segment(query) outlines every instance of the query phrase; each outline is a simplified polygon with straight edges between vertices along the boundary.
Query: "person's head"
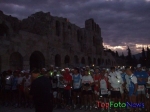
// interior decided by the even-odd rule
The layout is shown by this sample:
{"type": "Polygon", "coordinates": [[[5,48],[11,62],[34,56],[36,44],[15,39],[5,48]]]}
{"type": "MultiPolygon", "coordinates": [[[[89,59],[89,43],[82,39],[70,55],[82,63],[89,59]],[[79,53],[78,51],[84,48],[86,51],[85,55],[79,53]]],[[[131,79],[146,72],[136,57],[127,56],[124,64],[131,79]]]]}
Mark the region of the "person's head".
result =
{"type": "Polygon", "coordinates": [[[79,68],[74,68],[74,73],[75,75],[79,73],[79,68]]]}
{"type": "Polygon", "coordinates": [[[111,72],[115,72],[115,67],[111,67],[110,70],[111,72]]]}
{"type": "Polygon", "coordinates": [[[130,76],[131,75],[133,74],[131,69],[129,69],[131,68],[127,66],[126,68],[125,66],[125,73],[130,76]]]}
{"type": "Polygon", "coordinates": [[[54,66],[52,64],[50,67],[50,71],[53,71],[54,70],[54,66]]]}
{"type": "Polygon", "coordinates": [[[140,71],[142,70],[141,64],[138,64],[137,66],[137,70],[140,71]]]}
{"type": "Polygon", "coordinates": [[[101,76],[105,76],[106,70],[104,69],[102,70],[101,71],[101,76]]]}
{"type": "Polygon", "coordinates": [[[90,74],[88,72],[90,71],[86,70],[84,72],[86,77],[87,76],[90,74]]]}
{"type": "Polygon", "coordinates": [[[99,69],[97,67],[95,70],[95,74],[98,74],[99,73],[99,69]]]}
{"type": "Polygon", "coordinates": [[[32,78],[34,79],[38,78],[38,77],[40,74],[40,70],[36,69],[32,71],[32,78]]]}

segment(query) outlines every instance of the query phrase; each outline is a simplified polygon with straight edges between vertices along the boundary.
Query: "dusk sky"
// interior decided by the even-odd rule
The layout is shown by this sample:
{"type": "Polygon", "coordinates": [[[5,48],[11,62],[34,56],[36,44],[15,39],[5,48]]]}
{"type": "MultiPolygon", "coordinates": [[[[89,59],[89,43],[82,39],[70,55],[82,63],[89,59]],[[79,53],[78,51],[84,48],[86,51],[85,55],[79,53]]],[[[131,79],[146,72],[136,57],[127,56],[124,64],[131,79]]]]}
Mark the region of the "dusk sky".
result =
{"type": "Polygon", "coordinates": [[[127,53],[126,46],[130,46],[133,55],[134,54],[140,52],[141,52],[142,47],[146,47],[149,46],[150,48],[150,0],[0,0],[0,10],[2,10],[5,14],[14,16],[20,19],[26,18],[37,11],[50,12],[52,16],[56,16],[61,17],[68,18],[70,22],[76,24],[77,26],[84,27],[85,20],[91,18],[92,18],[100,25],[102,32],[102,37],[104,42],[104,46],[108,48],[110,48],[115,51],[127,53]]]}

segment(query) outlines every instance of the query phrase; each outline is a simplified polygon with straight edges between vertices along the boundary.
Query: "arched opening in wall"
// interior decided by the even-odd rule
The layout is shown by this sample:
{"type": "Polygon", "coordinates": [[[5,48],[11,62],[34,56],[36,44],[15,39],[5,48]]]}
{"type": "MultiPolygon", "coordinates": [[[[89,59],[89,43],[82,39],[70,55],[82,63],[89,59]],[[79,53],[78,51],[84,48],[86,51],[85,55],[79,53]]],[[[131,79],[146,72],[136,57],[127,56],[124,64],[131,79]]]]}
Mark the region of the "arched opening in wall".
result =
{"type": "Polygon", "coordinates": [[[103,58],[102,61],[102,65],[106,64],[105,63],[103,58]]]}
{"type": "Polygon", "coordinates": [[[56,21],[56,35],[59,36],[60,36],[60,29],[61,31],[60,26],[60,22],[58,21],[56,21]]]}
{"type": "Polygon", "coordinates": [[[0,55],[0,74],[2,71],[1,67],[3,66],[1,66],[2,62],[1,57],[0,55]]]}
{"type": "Polygon", "coordinates": [[[68,29],[70,34],[72,35],[72,30],[70,25],[69,24],[68,29]]]}
{"type": "Polygon", "coordinates": [[[83,56],[81,59],[81,64],[85,65],[85,58],[83,56]]]}
{"type": "Polygon", "coordinates": [[[77,67],[77,64],[79,64],[79,60],[77,55],[75,55],[74,58],[74,62],[77,67]]]}
{"type": "Polygon", "coordinates": [[[64,62],[66,66],[69,66],[70,61],[70,57],[67,55],[66,54],[64,62]]]}
{"type": "Polygon", "coordinates": [[[105,61],[105,64],[107,67],[108,63],[107,58],[105,61]]]}
{"type": "Polygon", "coordinates": [[[41,69],[45,67],[45,58],[43,54],[39,51],[35,51],[31,54],[30,59],[30,71],[34,70],[35,69],[41,69]]]}
{"type": "Polygon", "coordinates": [[[7,36],[8,34],[9,28],[4,21],[1,23],[0,24],[0,36],[7,36]]]}
{"type": "Polygon", "coordinates": [[[109,58],[108,61],[108,65],[111,66],[111,62],[109,58]]]}
{"type": "Polygon", "coordinates": [[[92,61],[90,57],[88,57],[88,65],[90,66],[92,63],[92,61]]]}
{"type": "Polygon", "coordinates": [[[55,57],[55,66],[57,67],[61,67],[61,56],[58,54],[56,54],[55,57]]]}
{"type": "Polygon", "coordinates": [[[93,64],[96,65],[96,58],[93,58],[93,64]]]}
{"type": "Polygon", "coordinates": [[[80,42],[80,33],[78,29],[77,32],[77,41],[80,42]]]}
{"type": "Polygon", "coordinates": [[[100,59],[99,57],[97,61],[98,65],[102,64],[100,63],[100,59]]]}
{"type": "Polygon", "coordinates": [[[13,70],[22,70],[23,68],[23,59],[22,55],[18,52],[15,52],[11,54],[10,57],[10,61],[9,59],[10,65],[10,69],[13,70]]]}

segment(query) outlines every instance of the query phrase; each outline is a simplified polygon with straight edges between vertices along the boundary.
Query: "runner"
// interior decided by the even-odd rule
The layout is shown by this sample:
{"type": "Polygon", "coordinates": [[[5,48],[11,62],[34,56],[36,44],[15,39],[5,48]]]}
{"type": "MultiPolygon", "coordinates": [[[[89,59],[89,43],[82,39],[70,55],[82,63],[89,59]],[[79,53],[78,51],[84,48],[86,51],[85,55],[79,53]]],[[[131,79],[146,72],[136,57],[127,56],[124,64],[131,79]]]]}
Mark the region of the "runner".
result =
{"type": "MultiPolygon", "coordinates": [[[[137,78],[138,82],[138,90],[136,91],[138,91],[137,95],[138,93],[137,98],[139,104],[141,101],[145,103],[146,105],[146,91],[145,93],[146,89],[145,86],[146,88],[146,84],[148,80],[148,73],[147,75],[146,71],[142,71],[142,69],[141,64],[138,64],[137,67],[137,71],[134,73],[137,78]]],[[[138,109],[141,110],[141,108],[138,109]]]]}
{"type": "Polygon", "coordinates": [[[76,109],[77,103],[79,103],[81,102],[78,102],[80,97],[81,97],[81,86],[82,76],[79,72],[79,69],[77,68],[74,69],[73,78],[72,76],[73,80],[73,99],[74,107],[72,108],[76,109]]]}
{"type": "Polygon", "coordinates": [[[82,105],[80,109],[83,109],[85,105],[86,108],[86,111],[88,109],[88,105],[90,105],[90,111],[92,108],[92,96],[93,92],[92,94],[92,88],[91,87],[94,81],[93,80],[92,76],[88,74],[88,70],[85,70],[85,74],[82,79],[82,84],[83,90],[82,94],[84,98],[83,104],[85,104],[83,105],[82,105]]]}
{"type": "MultiPolygon", "coordinates": [[[[138,86],[137,85],[137,78],[133,73],[129,67],[124,68],[126,69],[126,74],[129,75],[130,79],[129,77],[130,81],[129,88],[129,94],[130,102],[133,103],[138,103],[136,102],[137,90],[138,86]]],[[[134,108],[133,108],[129,109],[133,112],[136,110],[134,108]]],[[[137,111],[139,109],[136,108],[137,111]]]]}
{"type": "Polygon", "coordinates": [[[69,70],[70,69],[66,68],[64,74],[63,74],[65,86],[64,84],[65,88],[64,86],[64,97],[66,105],[66,109],[67,107],[70,111],[71,107],[71,94],[72,80],[72,76],[70,75],[69,70]]]}
{"type": "MultiPolygon", "coordinates": [[[[105,76],[106,72],[107,71],[103,70],[101,72],[101,76],[99,80],[99,92],[100,94],[99,95],[101,99],[101,101],[107,103],[109,101],[108,98],[108,78],[105,76]]],[[[105,109],[106,108],[101,108],[101,111],[104,111],[105,109]]]]}

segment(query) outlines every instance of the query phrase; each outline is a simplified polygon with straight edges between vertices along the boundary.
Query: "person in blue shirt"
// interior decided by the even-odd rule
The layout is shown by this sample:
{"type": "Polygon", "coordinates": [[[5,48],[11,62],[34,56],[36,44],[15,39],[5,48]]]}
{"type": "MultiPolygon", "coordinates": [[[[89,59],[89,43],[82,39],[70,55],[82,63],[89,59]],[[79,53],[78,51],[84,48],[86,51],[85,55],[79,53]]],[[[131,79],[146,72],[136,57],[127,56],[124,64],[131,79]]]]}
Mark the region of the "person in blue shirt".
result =
{"type": "MultiPolygon", "coordinates": [[[[137,96],[137,92],[138,84],[137,86],[138,81],[137,83],[137,76],[136,78],[135,74],[133,74],[132,70],[128,67],[126,67],[125,70],[126,73],[129,77],[129,98],[131,103],[137,103],[136,100],[137,96]]],[[[133,112],[134,110],[134,108],[131,108],[131,111],[133,112]]],[[[137,110],[137,109],[136,108],[136,110],[137,110]]]]}
{"type": "Polygon", "coordinates": [[[77,100],[77,98],[78,100],[81,95],[81,86],[82,76],[79,72],[79,69],[78,68],[74,68],[73,79],[73,85],[72,83],[73,87],[73,101],[74,105],[73,108],[76,109],[77,105],[77,101],[79,103],[77,100]]]}
{"type": "Polygon", "coordinates": [[[146,84],[148,80],[148,73],[146,71],[142,71],[142,69],[141,64],[138,64],[137,66],[137,70],[134,72],[136,73],[134,73],[137,78],[138,84],[137,94],[138,94],[137,98],[138,102],[144,102],[145,104],[146,100],[146,91],[145,93],[146,89],[145,86],[146,88],[146,84]]]}

